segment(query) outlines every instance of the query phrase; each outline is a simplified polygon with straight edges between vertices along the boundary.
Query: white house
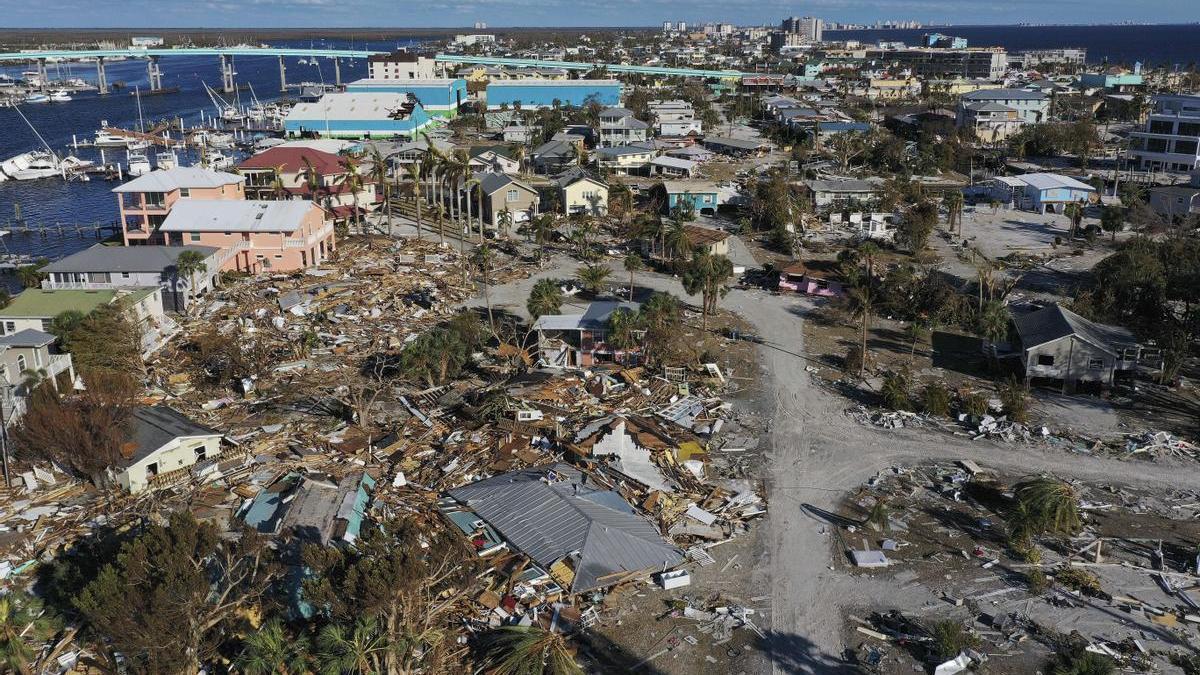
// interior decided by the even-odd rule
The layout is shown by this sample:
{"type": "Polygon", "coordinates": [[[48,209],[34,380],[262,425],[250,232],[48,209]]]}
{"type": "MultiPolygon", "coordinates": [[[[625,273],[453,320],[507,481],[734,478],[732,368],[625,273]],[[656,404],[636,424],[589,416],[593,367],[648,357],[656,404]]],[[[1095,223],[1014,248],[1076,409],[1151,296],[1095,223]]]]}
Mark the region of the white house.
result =
{"type": "Polygon", "coordinates": [[[131,415],[129,440],[120,447],[120,459],[111,470],[117,483],[130,493],[135,494],[163,485],[169,485],[199,463],[216,458],[221,454],[222,433],[196,423],[174,409],[164,405],[137,408],[131,415]]]}

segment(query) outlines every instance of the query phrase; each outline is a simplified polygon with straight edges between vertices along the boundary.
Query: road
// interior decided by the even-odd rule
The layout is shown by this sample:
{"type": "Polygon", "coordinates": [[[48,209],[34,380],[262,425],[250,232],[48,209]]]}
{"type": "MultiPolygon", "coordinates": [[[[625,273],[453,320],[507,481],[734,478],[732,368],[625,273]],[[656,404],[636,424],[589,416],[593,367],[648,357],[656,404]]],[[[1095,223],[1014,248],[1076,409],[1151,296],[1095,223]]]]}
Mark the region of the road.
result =
{"type": "MultiPolygon", "coordinates": [[[[909,429],[885,430],[860,425],[843,414],[846,401],[811,383],[804,352],[803,322],[813,306],[796,296],[777,296],[762,291],[733,289],[720,305],[749,321],[761,338],[762,374],[770,382],[763,405],[771,420],[767,464],[763,469],[770,507],[765,526],[764,559],[754,566],[755,587],[771,589],[771,615],[759,625],[769,630],[763,670],[781,673],[837,673],[841,664],[841,631],[849,607],[881,603],[920,591],[860,576],[846,576],[830,571],[831,548],[826,526],[803,511],[805,503],[833,511],[841,497],[887,466],[934,460],[970,459],[1004,473],[1052,472],[1070,478],[1162,489],[1200,483],[1200,465],[1128,462],[1024,446],[973,441],[936,432],[909,429]]],[[[556,256],[537,276],[491,289],[492,302],[522,316],[529,290],[537,278],[570,278],[580,263],[556,256]]],[[[677,279],[644,271],[637,276],[638,288],[670,291],[696,304],[700,298],[685,296],[677,279]]],[[[629,282],[618,262],[611,262],[614,286],[629,282]]],[[[736,239],[730,256],[740,264],[748,254],[736,239]]],[[[481,297],[469,304],[482,305],[481,297]]]]}

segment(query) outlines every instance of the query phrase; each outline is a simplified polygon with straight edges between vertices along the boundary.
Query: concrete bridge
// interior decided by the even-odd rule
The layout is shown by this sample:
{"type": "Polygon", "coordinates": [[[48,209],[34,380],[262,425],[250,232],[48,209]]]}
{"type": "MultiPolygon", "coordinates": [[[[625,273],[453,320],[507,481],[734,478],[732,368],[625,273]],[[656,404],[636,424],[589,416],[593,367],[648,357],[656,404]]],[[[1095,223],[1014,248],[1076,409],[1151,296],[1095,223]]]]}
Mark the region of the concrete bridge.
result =
{"type": "MultiPolygon", "coordinates": [[[[0,53],[0,62],[36,62],[39,75],[46,81],[46,65],[49,60],[62,61],[95,60],[97,65],[97,85],[100,94],[107,94],[109,90],[105,69],[106,60],[116,58],[146,59],[151,92],[162,89],[162,73],[159,61],[163,58],[190,56],[211,56],[219,59],[222,77],[222,90],[227,93],[234,91],[236,71],[234,67],[234,57],[273,57],[279,60],[281,91],[287,88],[285,58],[328,58],[333,60],[335,68],[335,85],[342,85],[339,59],[360,59],[387,53],[373,50],[234,47],[214,47],[208,48],[148,49],[134,48],[103,50],[53,50],[12,52],[0,53]]],[[[603,68],[610,72],[650,75],[726,79],[737,79],[743,76],[741,72],[729,70],[712,70],[566,61],[473,56],[450,54],[437,54],[434,60],[445,63],[472,64],[517,67],[557,68],[569,70],[590,70],[603,68]]]]}

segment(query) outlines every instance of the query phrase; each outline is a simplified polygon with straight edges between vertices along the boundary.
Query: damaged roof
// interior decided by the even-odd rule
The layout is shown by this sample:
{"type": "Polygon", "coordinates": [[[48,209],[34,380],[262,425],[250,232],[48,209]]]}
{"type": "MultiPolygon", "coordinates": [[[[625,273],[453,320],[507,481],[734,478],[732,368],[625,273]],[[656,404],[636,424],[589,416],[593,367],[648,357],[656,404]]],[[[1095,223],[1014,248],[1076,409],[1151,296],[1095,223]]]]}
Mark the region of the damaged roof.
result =
{"type": "Polygon", "coordinates": [[[1099,348],[1114,354],[1123,346],[1137,345],[1137,340],[1133,333],[1125,328],[1093,322],[1055,303],[1036,311],[1020,316],[1014,317],[1013,321],[1024,348],[1028,349],[1069,336],[1073,335],[1099,348]]]}
{"type": "Polygon", "coordinates": [[[447,494],[469,507],[496,530],[513,546],[544,567],[574,554],[578,554],[571,591],[577,593],[609,586],[631,573],[665,569],[679,564],[683,559],[681,551],[668,543],[653,524],[642,517],[615,492],[590,485],[583,474],[566,464],[558,463],[502,474],[451,490],[447,494]]]}

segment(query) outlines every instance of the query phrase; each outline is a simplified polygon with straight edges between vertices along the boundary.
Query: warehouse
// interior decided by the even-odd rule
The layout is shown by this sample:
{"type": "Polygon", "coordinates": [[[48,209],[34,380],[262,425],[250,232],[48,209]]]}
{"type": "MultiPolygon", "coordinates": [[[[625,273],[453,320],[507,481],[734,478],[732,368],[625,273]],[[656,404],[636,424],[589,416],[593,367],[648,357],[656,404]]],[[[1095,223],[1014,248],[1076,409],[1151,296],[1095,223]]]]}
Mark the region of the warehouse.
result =
{"type": "Polygon", "coordinates": [[[433,117],[453,117],[457,115],[460,107],[469,98],[465,79],[411,79],[407,80],[389,79],[375,79],[365,78],[347,84],[345,91],[349,93],[380,93],[413,94],[427,114],[433,117]]]}
{"type": "Polygon", "coordinates": [[[430,123],[431,119],[414,95],[398,93],[325,93],[318,102],[298,103],[288,114],[283,125],[288,136],[312,134],[324,137],[359,138],[388,138],[398,136],[412,137],[430,123]]]}
{"type": "Polygon", "coordinates": [[[502,107],[532,109],[554,106],[556,102],[561,107],[580,107],[595,102],[605,107],[619,105],[623,86],[616,80],[508,80],[491,82],[487,85],[486,94],[488,109],[496,110],[502,107]]]}

